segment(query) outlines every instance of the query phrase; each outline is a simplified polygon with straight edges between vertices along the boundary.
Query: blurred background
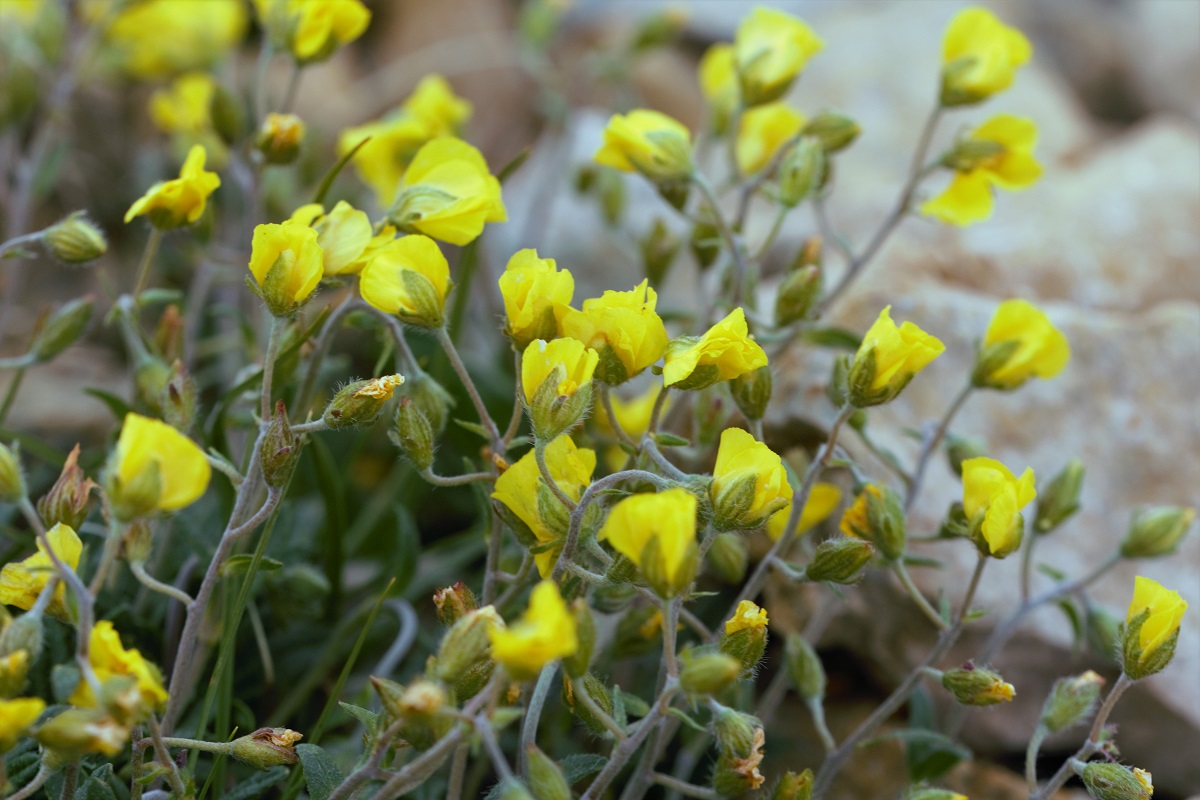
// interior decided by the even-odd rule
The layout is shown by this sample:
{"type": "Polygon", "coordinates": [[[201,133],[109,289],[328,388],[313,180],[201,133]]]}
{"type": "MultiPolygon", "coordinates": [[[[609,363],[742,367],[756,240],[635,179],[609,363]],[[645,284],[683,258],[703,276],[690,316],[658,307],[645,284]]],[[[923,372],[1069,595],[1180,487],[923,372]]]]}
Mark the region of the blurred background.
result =
{"type": "MultiPolygon", "coordinates": [[[[1028,192],[1001,197],[992,221],[955,230],[916,217],[905,224],[836,312],[833,321],[861,331],[885,304],[947,342],[948,352],[872,423],[884,445],[909,458],[917,446],[901,432],[939,414],[973,358],[973,345],[998,301],[1019,295],[1040,304],[1070,339],[1074,357],[1065,375],[1009,395],[991,393],[969,403],[955,427],[984,441],[993,456],[1049,476],[1075,455],[1088,465],[1083,511],[1070,527],[1039,545],[1039,559],[1075,575],[1098,565],[1121,536],[1136,505],[1200,501],[1200,85],[1200,0],[1001,0],[983,3],[1034,41],[1035,57],[1010,89],[983,107],[955,113],[939,132],[940,144],[997,111],[1029,116],[1039,125],[1043,180],[1028,192]]],[[[640,280],[643,242],[657,223],[686,242],[688,231],[649,187],[627,179],[620,218],[607,221],[595,199],[578,192],[576,174],[591,158],[610,113],[640,106],[662,110],[700,131],[706,122],[695,66],[709,44],[730,40],[738,22],[755,4],[730,0],[661,3],[650,0],[563,0],[532,5],[502,0],[377,0],[364,38],[303,74],[294,108],[310,128],[299,169],[268,177],[265,221],[278,221],[303,201],[335,158],[338,133],[396,109],[426,73],[441,73],[475,108],[464,137],[481,148],[494,171],[531,151],[503,192],[511,220],[485,235],[480,269],[490,285],[513,251],[532,246],[576,274],[579,298],[640,280]]],[[[850,242],[862,245],[894,203],[923,119],[935,98],[942,29],[962,4],[956,0],[801,0],[763,3],[805,18],[826,42],[790,95],[805,113],[836,109],[861,123],[862,137],[840,159],[830,217],[850,242]]],[[[102,306],[131,278],[146,235],[142,224],[123,225],[123,213],[150,183],[175,174],[181,152],[151,122],[146,103],[163,80],[131,80],[98,70],[53,112],[65,129],[38,184],[28,230],[85,207],[110,236],[110,253],[95,266],[77,270],[45,259],[3,266],[5,321],[0,356],[22,353],[30,330],[45,306],[91,292],[102,306]]],[[[1055,677],[1091,667],[1112,678],[1111,660],[1088,645],[1079,608],[1038,613],[994,665],[1019,689],[1016,703],[974,714],[964,736],[979,760],[953,777],[972,800],[1020,796],[1019,763],[1046,691],[1055,677]]],[[[932,643],[927,624],[886,580],[867,581],[838,608],[820,644],[830,677],[830,724],[836,736],[869,712],[932,643]]],[[[1189,613],[1172,668],[1130,692],[1115,713],[1126,760],[1152,768],[1159,798],[1200,797],[1200,690],[1200,613],[1189,613]]],[[[41,436],[59,447],[101,442],[114,426],[111,409],[83,388],[128,395],[131,375],[115,332],[98,322],[90,335],[52,364],[31,370],[4,427],[41,436]]],[[[800,445],[833,414],[822,397],[829,361],[799,350],[779,360],[767,438],[777,450],[800,445]]],[[[1085,600],[1122,617],[1135,572],[1175,588],[1200,612],[1200,542],[1194,534],[1176,559],[1118,566],[1085,600]]],[[[846,798],[874,798],[904,767],[895,743],[876,745],[847,769],[846,798]]],[[[770,741],[767,765],[800,768],[816,760],[820,746],[803,710],[776,715],[789,732],[770,741]]],[[[197,232],[172,234],[163,249],[160,286],[188,289],[196,242],[215,235],[211,226],[253,224],[226,214],[197,232]]],[[[507,358],[495,329],[479,324],[469,331],[469,365],[502,395],[507,358]]],[[[221,303],[250,303],[243,282],[247,251],[217,252],[224,267],[199,314],[218,315],[221,303]]],[[[958,489],[947,466],[938,463],[911,530],[933,530],[958,489]]],[[[696,270],[683,247],[667,275],[660,305],[685,311],[695,299],[696,270]]],[[[349,463],[348,475],[368,495],[393,471],[391,450],[366,448],[349,463]]],[[[793,216],[770,253],[766,274],[781,272],[816,226],[806,210],[793,216]]],[[[415,510],[416,536],[426,541],[460,525],[442,493],[415,510]]],[[[772,628],[797,629],[820,610],[809,594],[772,597],[772,628]]],[[[985,579],[978,602],[994,609],[1014,606],[1016,565],[1006,560],[985,579]]],[[[248,85],[261,35],[250,21],[244,46],[216,72],[229,85],[248,85]]],[[[0,167],[11,177],[31,132],[12,126],[0,131],[0,167]]],[[[954,597],[967,579],[969,554],[941,551],[954,597]]],[[[370,208],[369,194],[348,169],[331,194],[370,208]]],[[[476,288],[473,319],[495,319],[498,295],[476,288]]],[[[1046,764],[1075,750],[1076,731],[1043,747],[1046,764]]],[[[750,222],[748,238],[762,237],[772,218],[766,206],[750,222]]],[[[281,94],[289,73],[282,62],[267,84],[281,94]]],[[[967,636],[954,652],[968,659],[981,640],[967,636]]],[[[349,339],[349,373],[367,371],[349,339]]],[[[919,579],[932,592],[947,579],[930,571],[919,579]]],[[[49,75],[42,75],[36,102],[50,102],[49,75]]]]}

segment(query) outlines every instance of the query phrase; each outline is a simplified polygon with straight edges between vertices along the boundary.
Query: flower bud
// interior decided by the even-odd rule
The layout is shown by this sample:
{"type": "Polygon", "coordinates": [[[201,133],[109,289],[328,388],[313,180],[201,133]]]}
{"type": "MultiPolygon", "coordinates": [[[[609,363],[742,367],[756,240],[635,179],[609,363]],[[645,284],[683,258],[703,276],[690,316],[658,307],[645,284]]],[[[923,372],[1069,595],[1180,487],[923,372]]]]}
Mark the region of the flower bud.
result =
{"type": "Polygon", "coordinates": [[[386,401],[391,398],[393,390],[404,383],[404,377],[399,375],[390,375],[375,379],[355,381],[341,389],[330,402],[322,417],[328,427],[334,429],[353,427],[367,427],[374,423],[380,414],[386,401]]]}
{"type": "Polygon", "coordinates": [[[713,774],[713,787],[721,796],[734,797],[760,787],[765,780],[758,768],[763,758],[762,748],[765,744],[765,734],[757,719],[721,706],[714,714],[713,728],[720,752],[713,774]]]}
{"type": "Polygon", "coordinates": [[[1010,702],[1015,695],[1014,686],[1005,682],[999,674],[985,668],[976,667],[968,661],[964,667],[944,671],[941,684],[956,697],[959,703],[972,706],[988,706],[1003,702],[1010,702]]]}
{"type": "Polygon", "coordinates": [[[0,444],[0,502],[16,503],[27,497],[27,490],[22,469],[19,458],[19,446],[15,444],[11,449],[4,444],[0,444]]]}
{"type": "Polygon", "coordinates": [[[83,264],[99,258],[107,252],[107,242],[102,230],[86,216],[86,212],[77,211],[42,232],[42,242],[47,251],[54,257],[69,264],[83,264]]]}
{"type": "Polygon", "coordinates": [[[83,470],[77,464],[81,446],[77,443],[66,459],[59,477],[51,488],[37,503],[37,511],[47,528],[51,528],[60,523],[77,530],[88,515],[91,492],[98,484],[85,477],[83,470]]]}
{"type": "Polygon", "coordinates": [[[701,271],[707,270],[715,261],[721,250],[721,244],[722,240],[718,229],[713,223],[701,221],[694,225],[689,242],[689,247],[701,271]]]}
{"type": "Polygon", "coordinates": [[[749,420],[760,420],[764,415],[772,394],[773,380],[770,366],[764,366],[738,376],[730,381],[730,391],[739,409],[749,420]]]}
{"type": "Polygon", "coordinates": [[[1126,558],[1148,558],[1164,556],[1174,553],[1196,517],[1196,509],[1180,506],[1166,506],[1141,510],[1134,515],[1128,532],[1120,547],[1121,555],[1126,558]]]}
{"type": "Polygon", "coordinates": [[[170,366],[157,357],[147,355],[138,359],[134,369],[135,390],[137,399],[143,404],[155,415],[161,415],[161,401],[167,382],[170,378],[170,366]]]}
{"type": "Polygon", "coordinates": [[[1138,769],[1131,769],[1117,763],[1099,762],[1090,762],[1080,771],[1080,775],[1090,795],[1097,800],[1149,800],[1154,792],[1150,772],[1138,769]]]}
{"type": "Polygon", "coordinates": [[[812,559],[805,569],[806,579],[813,582],[829,582],[837,584],[852,584],[859,580],[862,570],[874,555],[874,547],[867,541],[845,537],[839,537],[824,541],[817,547],[812,559]]]}
{"type": "Polygon", "coordinates": [[[782,327],[806,319],[815,306],[823,290],[823,273],[819,264],[809,264],[790,271],[783,280],[776,295],[775,312],[775,321],[777,326],[782,327]]]}
{"type": "Polygon", "coordinates": [[[751,601],[745,600],[740,602],[734,615],[725,622],[724,631],[725,635],[721,638],[719,645],[721,652],[734,657],[741,665],[744,674],[752,672],[762,658],[766,648],[768,617],[767,612],[751,601]]]}
{"type": "Polygon", "coordinates": [[[230,90],[220,83],[214,83],[214,89],[210,104],[210,117],[214,130],[226,145],[230,145],[241,139],[245,125],[245,116],[242,111],[240,102],[230,90]]]}
{"type": "Polygon", "coordinates": [[[419,370],[416,375],[407,376],[400,395],[409,398],[426,419],[435,437],[443,434],[455,402],[449,392],[425,372],[419,370]]]}
{"type": "Polygon", "coordinates": [[[190,429],[195,416],[196,404],[196,384],[178,358],[172,365],[169,377],[164,387],[160,401],[164,421],[183,433],[190,429]]]}
{"type": "Polygon", "coordinates": [[[89,295],[64,304],[54,311],[39,330],[30,349],[30,353],[40,362],[50,361],[77,341],[84,332],[91,320],[94,307],[93,297],[89,295]]]}
{"type": "Polygon", "coordinates": [[[297,156],[306,134],[306,125],[297,115],[271,112],[264,119],[256,140],[256,147],[268,164],[283,165],[291,163],[297,156]]]}
{"type": "Polygon", "coordinates": [[[730,585],[740,584],[746,574],[748,559],[748,547],[743,537],[735,533],[728,532],[719,534],[714,538],[706,557],[709,569],[719,580],[730,585]]]}
{"type": "Polygon", "coordinates": [[[810,196],[822,183],[826,170],[825,152],[819,139],[804,135],[795,146],[790,148],[778,168],[779,192],[779,202],[789,208],[794,208],[810,196]]]}
{"type": "Polygon", "coordinates": [[[869,541],[879,549],[887,560],[893,561],[903,557],[906,540],[905,517],[902,501],[894,491],[887,487],[869,483],[843,515],[840,528],[843,534],[869,541]]]}
{"type": "Polygon", "coordinates": [[[645,268],[645,274],[652,286],[660,286],[682,245],[681,240],[670,232],[661,219],[657,219],[651,228],[639,243],[641,254],[645,268]]]}
{"type": "Polygon", "coordinates": [[[262,440],[259,451],[260,462],[265,482],[272,487],[279,487],[286,483],[299,458],[301,449],[296,436],[292,431],[284,402],[281,400],[276,402],[275,413],[262,440]]]}
{"type": "MultiPolygon", "coordinates": [[[[11,698],[20,694],[24,691],[28,669],[31,659],[29,651],[22,649],[17,649],[0,657],[0,698],[11,698]]],[[[40,618],[36,621],[40,629],[40,618]]],[[[4,700],[0,699],[1,706],[4,700]]]]}
{"type": "Polygon", "coordinates": [[[401,737],[417,749],[428,749],[453,725],[453,718],[443,712],[449,701],[446,692],[438,683],[419,677],[406,687],[389,680],[372,676],[371,681],[380,698],[388,725],[395,721],[403,721],[399,732],[401,737]]]}
{"type": "Polygon", "coordinates": [[[72,760],[89,753],[100,753],[112,757],[125,751],[130,741],[131,731],[128,726],[115,720],[108,712],[100,708],[69,708],[56,716],[40,725],[33,737],[57,757],[67,760],[72,760]]]}
{"type": "Polygon", "coordinates": [[[527,774],[533,797],[537,800],[572,800],[573,796],[565,775],[559,765],[531,742],[526,751],[527,774]]]}
{"type": "Polygon", "coordinates": [[[809,703],[819,702],[824,698],[826,686],[826,676],[821,660],[812,646],[801,634],[788,634],[785,645],[785,662],[788,673],[801,698],[809,703]]]}
{"type": "Polygon", "coordinates": [[[719,749],[741,755],[749,753],[755,746],[756,732],[762,729],[758,719],[750,715],[724,706],[718,703],[713,703],[712,731],[719,749]]]}
{"type": "Polygon", "coordinates": [[[950,468],[960,479],[962,475],[962,463],[967,460],[985,456],[987,452],[986,444],[978,440],[948,434],[945,438],[947,456],[950,468]]]}
{"type": "Polygon", "coordinates": [[[574,623],[578,645],[573,653],[563,657],[562,662],[566,674],[572,678],[578,678],[585,674],[590,664],[596,641],[596,624],[587,601],[583,598],[577,598],[570,604],[570,610],[574,623]]]}
{"type": "Polygon", "coordinates": [[[711,696],[719,694],[742,674],[743,666],[740,660],[724,652],[706,652],[696,655],[686,652],[680,656],[682,663],[679,674],[680,684],[688,694],[711,696]]]}
{"type": "Polygon", "coordinates": [[[424,415],[410,398],[406,396],[400,398],[395,417],[395,425],[389,433],[392,440],[418,471],[424,471],[432,466],[434,458],[434,436],[432,427],[424,415]]]}
{"type": "Polygon", "coordinates": [[[813,788],[814,776],[811,769],[805,769],[803,773],[798,773],[787,771],[779,781],[771,795],[771,800],[811,800],[813,788]]]}
{"type": "MultiPolygon", "coordinates": [[[[488,632],[491,627],[504,624],[492,605],[462,615],[446,633],[438,649],[436,665],[433,672],[434,677],[452,685],[482,664],[491,664],[490,652],[491,646],[488,632]]],[[[465,699],[460,695],[459,700],[465,699]]]]}
{"type": "Polygon", "coordinates": [[[1078,459],[1072,459],[1038,494],[1037,510],[1033,528],[1036,534],[1049,533],[1075,514],[1079,507],[1079,501],[1085,470],[1083,463],[1078,459]]]}
{"type": "Polygon", "coordinates": [[[444,625],[451,626],[467,614],[478,609],[478,601],[470,588],[460,581],[451,586],[439,589],[433,595],[439,621],[444,625]]]}
{"type": "Polygon", "coordinates": [[[849,117],[833,112],[823,112],[810,119],[802,131],[802,135],[816,139],[827,154],[835,153],[847,147],[856,140],[861,132],[861,128],[857,122],[849,117]]]}
{"type": "Polygon", "coordinates": [[[1094,708],[1101,687],[1106,681],[1093,671],[1089,670],[1081,675],[1059,679],[1054,685],[1043,706],[1040,723],[1047,731],[1054,733],[1068,728],[1090,717],[1094,708]]]}
{"type": "Polygon", "coordinates": [[[501,782],[495,800],[535,800],[535,797],[529,793],[524,784],[518,778],[510,777],[501,782]]]}
{"type": "Polygon", "coordinates": [[[276,766],[289,766],[298,763],[299,757],[295,751],[295,744],[303,738],[302,734],[286,728],[260,728],[252,733],[234,740],[230,746],[230,754],[238,760],[264,771],[276,766]]]}
{"type": "MultiPolygon", "coordinates": [[[[602,720],[591,712],[588,705],[575,697],[575,685],[564,673],[563,680],[563,701],[567,706],[594,735],[601,736],[608,731],[602,720]]],[[[579,683],[592,702],[607,715],[611,716],[613,712],[612,701],[603,683],[591,672],[585,674],[579,683]]]]}

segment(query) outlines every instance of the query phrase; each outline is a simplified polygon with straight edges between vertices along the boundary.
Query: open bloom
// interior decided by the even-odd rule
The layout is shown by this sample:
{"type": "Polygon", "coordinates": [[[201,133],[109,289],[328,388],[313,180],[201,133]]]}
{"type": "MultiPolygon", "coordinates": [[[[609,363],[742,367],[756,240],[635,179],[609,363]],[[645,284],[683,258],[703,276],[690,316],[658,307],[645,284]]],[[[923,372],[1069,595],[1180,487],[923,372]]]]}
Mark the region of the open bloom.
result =
{"type": "Polygon", "coordinates": [[[136,216],[145,215],[156,228],[169,229],[196,222],[204,212],[208,198],[220,185],[220,177],[215,173],[205,171],[206,151],[202,145],[193,145],[181,169],[179,178],[155,184],[129,208],[124,219],[127,224],[136,216]]]}
{"type": "Polygon", "coordinates": [[[974,379],[977,384],[1000,389],[1014,389],[1033,377],[1051,378],[1057,375],[1065,368],[1070,356],[1069,344],[1066,338],[1035,305],[1023,300],[1015,299],[1000,303],[989,325],[977,360],[974,379]]]}
{"type": "Polygon", "coordinates": [[[806,121],[804,115],[782,102],[776,102],[749,109],[742,115],[736,140],[735,153],[739,172],[744,175],[755,173],[767,166],[783,146],[802,130],[806,121]]]}
{"type": "Polygon", "coordinates": [[[663,597],[674,596],[691,582],[697,567],[696,521],[697,499],[683,488],[675,488],[656,493],[635,494],[613,505],[597,539],[608,540],[613,547],[636,565],[653,588],[663,597]]]}
{"type": "MultiPolygon", "coordinates": [[[[0,572],[0,604],[14,606],[26,610],[31,609],[55,571],[52,560],[39,539],[36,553],[20,562],[5,564],[0,572]]],[[[47,532],[46,539],[53,553],[69,568],[77,569],[82,551],[82,543],[75,531],[70,527],[59,523],[47,532]]],[[[67,614],[64,585],[60,580],[47,608],[47,613],[63,619],[67,614]]]]}
{"type": "MultiPolygon", "coordinates": [[[[505,506],[532,534],[538,544],[549,544],[561,539],[567,533],[563,523],[568,520],[569,512],[548,488],[539,488],[543,483],[533,450],[531,449],[497,478],[492,498],[505,506]]],[[[596,453],[589,449],[576,447],[570,436],[561,435],[548,444],[545,451],[545,459],[548,471],[558,487],[573,501],[578,502],[583,492],[590,483],[596,464],[596,453]]],[[[542,577],[549,577],[562,547],[551,547],[535,554],[535,562],[542,577]]]]}
{"type": "Polygon", "coordinates": [[[1162,669],[1173,655],[1176,639],[1187,604],[1177,592],[1167,589],[1152,579],[1136,576],[1133,595],[1127,612],[1126,627],[1131,635],[1134,631],[1136,621],[1145,615],[1140,627],[1136,629],[1137,640],[1126,644],[1125,672],[1132,677],[1139,678],[1162,669]],[[1132,663],[1135,654],[1137,663],[1132,663]]]}
{"type": "Polygon", "coordinates": [[[879,404],[893,399],[915,375],[942,353],[946,346],[908,320],[898,327],[890,317],[890,306],[886,306],[864,336],[849,371],[850,400],[855,406],[862,407],[879,404]]]}
{"type": "Polygon", "coordinates": [[[212,104],[216,89],[216,83],[210,74],[202,72],[191,72],[180,76],[168,87],[157,90],[152,94],[149,106],[150,116],[158,128],[167,133],[182,133],[198,135],[208,132],[212,126],[212,104]]]}
{"type": "Polygon", "coordinates": [[[472,104],[455,94],[449,83],[441,75],[429,74],[422,79],[407,100],[397,109],[380,119],[343,131],[339,138],[339,153],[344,155],[369,138],[355,153],[351,161],[360,176],[374,191],[380,205],[391,204],[404,172],[422,145],[434,138],[457,135],[461,126],[472,114],[472,104]]]}
{"type": "Polygon", "coordinates": [[[4,753],[13,748],[21,736],[37,719],[45,709],[45,702],[39,698],[0,699],[0,753],[4,753]]]}
{"type": "Polygon", "coordinates": [[[274,314],[283,317],[290,316],[309,299],[324,275],[324,255],[320,245],[318,232],[302,221],[291,219],[279,224],[259,224],[254,229],[249,269],[259,288],[260,295],[274,314]]]}
{"type": "Polygon", "coordinates": [[[660,112],[646,109],[635,109],[625,115],[614,114],[604,130],[604,143],[594,156],[596,163],[629,172],[639,172],[655,182],[672,182],[685,180],[690,176],[692,168],[692,147],[689,130],[682,123],[660,112]]]}
{"type": "Polygon", "coordinates": [[[492,626],[488,628],[493,658],[504,666],[515,679],[526,680],[536,676],[546,664],[575,653],[579,645],[575,621],[560,594],[557,585],[550,581],[542,581],[532,590],[527,611],[520,620],[508,627],[492,626]]]}
{"type": "Polygon", "coordinates": [[[203,450],[189,438],[164,422],[129,412],[126,416],[116,447],[106,466],[104,482],[116,512],[121,519],[129,519],[156,511],[169,512],[181,509],[195,502],[206,491],[211,475],[211,468],[203,450]]]}
{"type": "Polygon", "coordinates": [[[740,24],[735,37],[735,54],[743,106],[750,107],[773,101],[785,93],[806,65],[809,59],[823,48],[823,42],[804,21],[778,10],[757,6],[740,24]]]}
{"type": "Polygon", "coordinates": [[[464,245],[474,240],[482,233],[485,223],[507,221],[507,213],[502,200],[500,182],[491,174],[481,153],[468,143],[454,137],[444,137],[429,141],[420,148],[400,182],[400,192],[388,216],[389,221],[402,230],[426,235],[455,245],[464,245]]]}
{"type": "Polygon", "coordinates": [[[540,258],[535,249],[523,249],[512,256],[498,281],[505,308],[507,323],[506,331],[519,351],[536,339],[550,340],[559,336],[558,310],[570,304],[574,289],[574,278],[568,270],[558,270],[554,259],[540,258]]]}
{"type": "Polygon", "coordinates": [[[1003,23],[991,12],[983,8],[969,7],[956,14],[947,27],[943,42],[942,103],[949,106],[976,103],[1007,88],[1013,81],[1016,70],[1030,60],[1032,48],[1027,38],[1019,31],[1003,23]]]}
{"type": "MultiPolygon", "coordinates": [[[[143,717],[166,703],[168,695],[164,688],[161,674],[156,666],[144,658],[137,649],[125,649],[111,621],[101,620],[92,628],[88,656],[89,662],[101,684],[113,677],[133,677],[136,696],[129,698],[129,711],[136,717],[143,717]]],[[[88,681],[81,678],[69,700],[72,705],[85,708],[96,707],[97,700],[88,681]]]]}
{"type": "Polygon", "coordinates": [[[581,310],[569,309],[563,314],[561,322],[563,335],[579,340],[599,353],[599,363],[596,374],[599,379],[615,386],[637,375],[660,358],[667,347],[668,338],[664,323],[655,310],[657,294],[644,280],[629,292],[605,291],[601,297],[584,300],[581,310]]]}
{"type": "Polygon", "coordinates": [[[1024,522],[1020,511],[1036,497],[1033,471],[1028,467],[1019,479],[1003,464],[993,459],[981,457],[964,460],[962,464],[963,496],[963,509],[980,551],[1001,559],[1020,547],[1024,529],[1024,522]]]}
{"type": "Polygon", "coordinates": [[[423,235],[409,235],[394,240],[380,248],[362,270],[360,277],[360,291],[364,300],[376,309],[396,316],[406,323],[424,327],[439,327],[443,322],[446,297],[452,286],[448,263],[435,241],[423,235]]]}
{"type": "MultiPolygon", "coordinates": [[[[297,209],[290,219],[311,227],[317,231],[317,241],[323,256],[323,275],[328,276],[358,273],[365,265],[364,255],[373,240],[372,225],[366,213],[353,207],[345,201],[339,201],[327,214],[320,204],[307,204],[297,209]]],[[[394,237],[389,236],[383,241],[384,245],[394,237]]]]}
{"type": "Polygon", "coordinates": [[[522,362],[522,383],[526,401],[532,403],[543,383],[555,374],[560,366],[563,370],[551,392],[559,398],[571,397],[591,381],[598,362],[598,354],[577,340],[569,338],[561,338],[550,341],[536,340],[524,351],[522,362]]]}
{"type": "Polygon", "coordinates": [[[766,352],[750,337],[743,309],[739,307],[713,326],[701,337],[680,337],[669,344],[665,354],[663,371],[664,385],[683,389],[701,389],[723,380],[730,380],[767,364],[766,352]]]}
{"type": "MultiPolygon", "coordinates": [[[[798,534],[803,534],[828,518],[837,507],[841,500],[842,493],[839,487],[831,483],[817,482],[812,488],[802,510],[798,526],[798,534]]],[[[766,522],[766,532],[771,539],[776,540],[783,535],[791,509],[786,507],[773,513],[766,522]]]]}
{"type": "Polygon", "coordinates": [[[741,428],[728,428],[722,432],[710,489],[713,500],[714,520],[719,527],[726,529],[748,529],[760,525],[772,514],[790,505],[793,493],[792,487],[780,457],[752,435],[741,428]]]}
{"type": "Polygon", "coordinates": [[[358,0],[255,0],[260,20],[278,46],[289,51],[299,64],[308,64],[326,59],[338,48],[359,38],[370,24],[371,12],[358,0]]]}
{"type": "Polygon", "coordinates": [[[700,86],[711,112],[711,124],[715,132],[719,134],[725,131],[730,117],[738,105],[740,92],[733,44],[718,43],[711,46],[701,58],[698,68],[698,77],[700,86]]]}
{"type": "Polygon", "coordinates": [[[1000,115],[990,119],[973,132],[950,153],[955,173],[948,187],[939,195],[921,204],[921,213],[954,225],[965,226],[988,219],[993,211],[992,187],[1018,192],[1033,185],[1041,175],[1042,167],[1033,155],[1038,133],[1035,123],[1030,119],[1007,115],[1000,115]]]}
{"type": "Polygon", "coordinates": [[[766,628],[769,622],[767,611],[749,600],[743,600],[738,605],[734,615],[726,621],[724,626],[726,635],[730,635],[742,630],[758,630],[766,628]]]}

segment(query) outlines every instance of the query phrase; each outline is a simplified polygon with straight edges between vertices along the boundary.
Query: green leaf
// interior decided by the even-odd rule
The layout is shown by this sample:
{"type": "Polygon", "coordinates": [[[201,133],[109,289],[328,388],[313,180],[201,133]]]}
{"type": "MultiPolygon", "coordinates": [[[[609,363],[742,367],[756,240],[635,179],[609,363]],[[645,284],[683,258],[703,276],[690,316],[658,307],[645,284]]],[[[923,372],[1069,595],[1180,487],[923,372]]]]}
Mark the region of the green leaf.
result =
{"type": "Polygon", "coordinates": [[[939,778],[961,761],[972,758],[971,751],[959,743],[933,729],[935,722],[932,700],[924,689],[914,692],[910,700],[909,707],[910,727],[880,736],[871,741],[899,740],[905,744],[905,755],[911,782],[916,783],[939,778]]]}
{"type": "MultiPolygon", "coordinates": [[[[220,567],[220,573],[223,578],[243,574],[248,570],[255,557],[251,554],[245,553],[232,556],[220,567]]],[[[275,559],[263,556],[259,561],[259,570],[271,571],[281,569],[284,563],[275,559]]]]}
{"type": "Polygon", "coordinates": [[[1037,566],[1037,570],[1056,581],[1063,581],[1066,577],[1065,573],[1045,563],[1039,563],[1037,566]]]}
{"type": "Polygon", "coordinates": [[[363,724],[369,731],[373,731],[377,723],[379,715],[365,708],[355,705],[339,701],[339,705],[345,713],[353,717],[363,724]]]}
{"type": "Polygon", "coordinates": [[[464,420],[453,418],[454,423],[466,430],[476,434],[485,440],[489,440],[489,435],[482,425],[464,420]]]}
{"type": "Polygon", "coordinates": [[[927,567],[940,569],[944,567],[946,563],[942,560],[933,557],[916,555],[907,552],[903,557],[903,561],[906,566],[927,567]]]}
{"type": "Polygon", "coordinates": [[[289,772],[287,768],[282,766],[276,766],[264,772],[258,773],[248,778],[240,779],[235,788],[222,794],[222,800],[253,800],[261,795],[288,776],[289,772]]]}
{"type": "Polygon", "coordinates": [[[51,689],[55,702],[66,703],[79,683],[81,675],[79,668],[73,664],[58,664],[53,667],[51,673],[51,689]]]}
{"type": "Polygon", "coordinates": [[[649,714],[650,708],[648,703],[638,696],[630,694],[625,694],[624,699],[627,713],[640,718],[649,714]]]}
{"type": "Polygon", "coordinates": [[[99,770],[77,787],[72,800],[117,800],[116,795],[102,776],[107,771],[111,770],[111,765],[105,765],[106,769],[99,770]]]}
{"type": "Polygon", "coordinates": [[[562,759],[560,765],[569,785],[573,785],[590,776],[599,773],[607,763],[608,759],[602,756],[595,754],[582,753],[569,755],[562,759]]]}
{"type": "Polygon", "coordinates": [[[499,183],[503,185],[509,177],[521,167],[531,154],[531,148],[526,147],[504,166],[496,176],[499,183]]]}
{"type": "Polygon", "coordinates": [[[674,716],[695,730],[701,733],[707,733],[707,728],[696,721],[679,708],[672,707],[667,710],[668,714],[674,716]]]}
{"type": "Polygon", "coordinates": [[[819,346],[856,351],[861,346],[861,338],[854,332],[844,328],[834,327],[825,327],[806,330],[802,333],[800,338],[805,341],[819,346]]]}
{"type": "Polygon", "coordinates": [[[1084,639],[1086,632],[1086,628],[1082,614],[1078,606],[1074,600],[1070,598],[1061,598],[1055,603],[1064,613],[1067,617],[1072,629],[1073,637],[1073,646],[1077,651],[1084,639]]]}
{"type": "Polygon", "coordinates": [[[615,685],[612,688],[613,717],[619,728],[623,730],[627,728],[628,723],[624,695],[621,691],[619,686],[615,685]]]}
{"type": "Polygon", "coordinates": [[[92,387],[83,388],[84,393],[93,397],[105,404],[117,420],[123,420],[126,414],[132,411],[132,407],[123,399],[111,393],[101,389],[92,387]]]}
{"type": "Polygon", "coordinates": [[[329,754],[321,747],[311,744],[299,744],[295,748],[301,763],[307,788],[311,800],[327,800],[339,784],[343,781],[345,776],[329,754]]]}
{"type": "Polygon", "coordinates": [[[138,295],[139,306],[160,305],[165,305],[173,303],[181,303],[184,297],[182,292],[178,290],[159,288],[152,288],[144,290],[138,295]]]}
{"type": "Polygon", "coordinates": [[[492,713],[491,720],[493,729],[499,731],[510,725],[517,720],[523,717],[524,713],[524,709],[513,707],[498,709],[492,713]]]}
{"type": "Polygon", "coordinates": [[[653,435],[652,437],[657,444],[663,447],[673,447],[686,446],[690,444],[690,440],[684,437],[669,433],[661,432],[653,435]]]}

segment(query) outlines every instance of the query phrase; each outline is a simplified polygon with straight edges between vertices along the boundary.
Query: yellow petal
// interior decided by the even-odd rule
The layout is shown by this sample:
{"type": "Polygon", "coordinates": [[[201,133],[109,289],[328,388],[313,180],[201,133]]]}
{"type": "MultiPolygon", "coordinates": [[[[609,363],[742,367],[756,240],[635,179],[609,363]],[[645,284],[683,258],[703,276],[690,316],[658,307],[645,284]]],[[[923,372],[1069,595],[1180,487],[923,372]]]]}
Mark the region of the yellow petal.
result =
{"type": "Polygon", "coordinates": [[[982,169],[967,173],[956,173],[947,188],[938,196],[922,204],[920,210],[922,214],[933,217],[950,224],[964,226],[987,220],[992,215],[993,201],[987,175],[982,169]]]}

